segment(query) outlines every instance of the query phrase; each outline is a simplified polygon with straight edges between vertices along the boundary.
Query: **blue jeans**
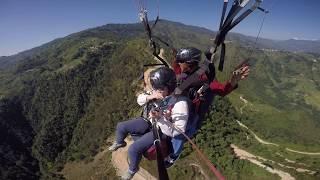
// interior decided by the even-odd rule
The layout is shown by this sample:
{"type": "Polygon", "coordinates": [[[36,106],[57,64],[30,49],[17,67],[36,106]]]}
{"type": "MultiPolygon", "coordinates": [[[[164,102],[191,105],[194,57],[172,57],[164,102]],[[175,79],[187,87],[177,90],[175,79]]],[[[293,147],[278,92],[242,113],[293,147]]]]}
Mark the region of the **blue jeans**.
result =
{"type": "MultiPolygon", "coordinates": [[[[183,149],[183,146],[184,144],[187,140],[184,135],[181,134],[174,137],[173,136],[171,140],[173,151],[170,155],[171,158],[173,159],[177,159],[181,153],[183,149]]],[[[189,119],[187,125],[185,134],[190,138],[194,136],[196,133],[198,128],[197,127],[198,122],[199,118],[200,117],[196,114],[192,114],[189,119]]]]}
{"type": "Polygon", "coordinates": [[[148,122],[143,119],[144,118],[139,117],[139,118],[132,119],[127,121],[121,122],[117,124],[116,135],[116,142],[119,143],[124,143],[124,140],[128,134],[130,134],[136,136],[141,136],[129,147],[128,151],[129,163],[129,171],[134,172],[138,171],[139,164],[142,158],[143,153],[149,148],[153,145],[154,139],[152,131],[150,131],[150,126],[148,122]]]}
{"type": "MultiPolygon", "coordinates": [[[[203,102],[201,102],[199,110],[197,113],[193,113],[191,114],[189,120],[188,118],[188,123],[187,125],[185,134],[190,138],[193,137],[201,126],[206,114],[208,111],[214,99],[214,94],[212,91],[208,91],[205,95],[205,101],[203,102]]],[[[173,153],[170,154],[170,156],[173,160],[174,159],[178,158],[181,153],[183,149],[183,147],[184,143],[188,140],[181,134],[180,135],[173,137],[171,140],[172,145],[173,149],[173,153]]]]}

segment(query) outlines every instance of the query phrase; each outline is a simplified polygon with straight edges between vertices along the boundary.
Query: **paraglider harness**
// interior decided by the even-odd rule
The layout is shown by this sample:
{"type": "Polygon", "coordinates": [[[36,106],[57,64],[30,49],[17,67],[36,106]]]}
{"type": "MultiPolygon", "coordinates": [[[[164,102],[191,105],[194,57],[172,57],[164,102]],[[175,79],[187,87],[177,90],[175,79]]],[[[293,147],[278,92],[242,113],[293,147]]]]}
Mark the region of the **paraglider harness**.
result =
{"type": "Polygon", "coordinates": [[[214,80],[215,76],[215,69],[213,65],[214,64],[209,64],[209,66],[208,71],[207,71],[202,74],[197,74],[196,76],[194,75],[200,68],[195,69],[193,72],[187,73],[183,73],[188,77],[184,80],[183,75],[180,74],[181,78],[180,83],[178,80],[177,88],[176,88],[174,93],[177,95],[183,95],[187,97],[192,101],[193,105],[192,111],[197,114],[199,111],[200,106],[203,101],[205,101],[206,94],[210,88],[209,83],[214,80]],[[186,85],[185,81],[190,81],[191,83],[186,86],[183,85],[186,85]],[[189,80],[192,75],[192,81],[189,80]]]}
{"type": "MultiPolygon", "coordinates": [[[[152,130],[154,137],[154,145],[148,149],[146,153],[144,153],[144,155],[147,159],[151,160],[155,160],[155,155],[156,157],[158,169],[158,175],[160,180],[167,180],[169,179],[167,171],[164,165],[164,157],[168,157],[171,148],[170,147],[171,143],[167,139],[163,139],[161,130],[156,126],[157,122],[155,119],[151,119],[152,123],[152,130]]],[[[171,128],[176,130],[184,136],[189,142],[191,144],[193,149],[198,153],[201,158],[215,175],[219,180],[223,180],[225,179],[222,174],[218,171],[210,161],[209,159],[205,157],[205,156],[191,139],[182,130],[177,127],[175,127],[173,123],[168,122],[168,124],[171,128]]],[[[154,108],[150,110],[162,111],[165,110],[169,110],[171,111],[174,105],[178,100],[178,98],[177,98],[170,104],[168,104],[164,103],[159,105],[158,103],[152,102],[151,103],[152,107],[154,108]]],[[[188,102],[190,109],[190,102],[188,102]]],[[[190,118],[190,113],[189,116],[190,118]]]]}
{"type": "MultiPolygon", "coordinates": [[[[166,111],[171,112],[174,105],[178,100],[178,97],[174,97],[171,95],[172,96],[168,96],[162,100],[152,100],[148,102],[144,105],[143,110],[141,114],[144,120],[148,122],[150,126],[150,130],[154,131],[154,130],[159,128],[156,127],[155,129],[155,125],[157,121],[154,119],[149,119],[148,114],[152,111],[162,112],[166,111]],[[175,99],[171,100],[169,99],[173,98],[175,99]]],[[[158,130],[158,133],[153,133],[155,134],[153,135],[158,134],[159,136],[160,137],[165,137],[164,140],[168,140],[170,138],[163,136],[161,130],[158,130]]],[[[147,155],[146,158],[150,160],[154,160],[156,159],[155,156],[151,155],[147,155]]],[[[168,148],[169,149],[164,151],[168,151],[163,153],[164,155],[168,154],[171,149],[172,148],[168,147],[168,148]]]]}
{"type": "Polygon", "coordinates": [[[174,105],[177,101],[176,97],[169,96],[164,99],[160,101],[152,100],[154,101],[147,102],[142,113],[142,117],[149,123],[150,123],[151,131],[153,132],[154,140],[154,145],[149,148],[144,154],[145,157],[149,160],[157,160],[158,173],[159,179],[163,180],[167,180],[169,179],[167,171],[165,167],[164,160],[165,156],[166,158],[172,150],[172,147],[170,142],[170,138],[166,136],[162,133],[160,128],[157,127],[157,120],[154,118],[148,119],[148,116],[149,112],[154,111],[162,112],[165,111],[171,111],[174,105]],[[170,103],[169,104],[170,99],[171,98],[176,98],[170,103]]]}
{"type": "MultiPolygon", "coordinates": [[[[234,0],[233,4],[226,18],[225,17],[226,12],[228,3],[228,0],[224,0],[224,3],[220,23],[219,30],[215,38],[214,46],[210,48],[211,57],[206,59],[199,65],[199,69],[192,74],[175,89],[174,92],[175,95],[180,95],[188,88],[193,84],[199,82],[200,78],[207,72],[210,72],[210,69],[214,68],[214,61],[215,55],[219,46],[221,46],[221,51],[220,55],[219,68],[218,66],[219,71],[223,71],[224,62],[225,54],[225,43],[224,43],[227,33],[244,19],[256,9],[258,9],[263,12],[267,13],[269,12],[258,6],[261,4],[262,0],[255,0],[255,3],[247,10],[240,15],[235,19],[236,15],[248,4],[250,0],[234,0]]],[[[150,64],[153,65],[163,65],[167,67],[170,67],[166,60],[159,56],[160,51],[154,39],[158,39],[162,43],[169,47],[170,45],[164,41],[159,38],[155,38],[152,33],[152,30],[155,26],[159,19],[159,14],[157,17],[152,27],[150,27],[147,16],[146,8],[141,7],[139,15],[140,19],[143,24],[148,36],[149,44],[153,50],[152,54],[161,61],[161,64],[150,64]]],[[[163,163],[163,157],[161,153],[160,136],[156,127],[155,123],[152,124],[155,139],[155,143],[157,154],[157,160],[159,176],[159,180],[165,179],[165,180],[169,179],[168,175],[163,163]]],[[[188,136],[185,136],[199,154],[200,156],[207,164],[219,180],[225,178],[215,168],[209,160],[203,156],[201,152],[191,140],[188,136]]],[[[194,99],[195,109],[199,108],[201,101],[201,94],[209,89],[209,83],[204,83],[197,91],[196,98],[194,99]]],[[[243,66],[247,64],[248,60],[243,61],[238,67],[243,66]]],[[[172,48],[174,53],[176,51],[172,48]]],[[[237,71],[232,73],[238,73],[237,71]]]]}

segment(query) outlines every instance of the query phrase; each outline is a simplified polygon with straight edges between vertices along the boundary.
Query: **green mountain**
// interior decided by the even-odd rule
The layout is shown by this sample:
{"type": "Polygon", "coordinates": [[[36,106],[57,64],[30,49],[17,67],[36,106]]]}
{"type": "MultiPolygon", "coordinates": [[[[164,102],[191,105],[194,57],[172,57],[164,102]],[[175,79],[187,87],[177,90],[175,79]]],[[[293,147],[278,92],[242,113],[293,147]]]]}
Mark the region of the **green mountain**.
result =
{"type": "MultiPolygon", "coordinates": [[[[142,24],[110,24],[73,34],[11,57],[0,58],[0,67],[0,128],[4,138],[0,145],[1,163],[1,179],[52,179],[63,178],[60,172],[66,162],[83,160],[88,161],[100,150],[106,139],[113,135],[116,123],[138,115],[139,109],[135,102],[135,94],[140,88],[137,78],[143,71],[143,64],[154,62],[142,24]]],[[[252,139],[245,140],[250,134],[239,126],[235,120],[243,122],[261,137],[288,147],[309,151],[320,151],[319,133],[320,89],[319,57],[315,54],[301,54],[286,52],[277,52],[248,48],[241,37],[232,35],[228,38],[233,42],[227,44],[226,70],[218,75],[219,80],[226,80],[232,70],[242,59],[251,58],[252,71],[249,79],[241,83],[238,90],[227,98],[217,98],[214,107],[207,120],[195,139],[198,144],[225,175],[231,179],[243,179],[247,177],[267,179],[273,177],[261,168],[236,158],[229,147],[232,142],[249,149],[259,149],[260,145],[252,139]],[[244,108],[240,95],[251,104],[244,108]]],[[[156,25],[155,34],[175,47],[193,46],[206,50],[211,43],[215,33],[203,28],[162,20],[156,25]]],[[[295,157],[315,170],[319,171],[320,158],[295,157]]],[[[180,164],[170,172],[172,177],[182,177],[179,168],[185,169],[186,178],[192,171],[180,164]]],[[[191,160],[194,155],[187,146],[183,160],[191,160]]],[[[171,59],[170,51],[166,49],[166,56],[171,59]]],[[[303,177],[316,179],[316,176],[303,175],[303,177]]],[[[109,176],[114,176],[113,171],[105,172],[109,176]]]]}
{"type": "Polygon", "coordinates": [[[267,49],[275,51],[285,51],[303,53],[311,53],[318,54],[319,56],[320,46],[320,41],[318,40],[299,40],[295,39],[283,40],[276,40],[261,38],[261,37],[256,41],[256,37],[248,36],[236,33],[231,33],[229,36],[230,39],[238,41],[240,43],[245,46],[256,47],[260,49],[267,49]]]}

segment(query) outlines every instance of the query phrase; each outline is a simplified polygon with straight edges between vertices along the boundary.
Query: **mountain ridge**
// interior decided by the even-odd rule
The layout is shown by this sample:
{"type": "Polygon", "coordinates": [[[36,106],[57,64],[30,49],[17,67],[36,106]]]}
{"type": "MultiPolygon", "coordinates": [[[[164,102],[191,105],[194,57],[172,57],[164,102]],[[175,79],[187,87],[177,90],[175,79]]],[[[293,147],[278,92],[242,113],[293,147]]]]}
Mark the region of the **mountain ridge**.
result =
{"type": "MultiPolygon", "coordinates": [[[[63,177],[58,173],[67,161],[89,161],[98,152],[105,139],[112,135],[117,122],[139,115],[139,109],[135,102],[135,95],[139,88],[136,80],[143,71],[143,64],[152,63],[153,59],[142,24],[116,24],[103,26],[75,33],[39,48],[34,54],[15,62],[5,70],[0,70],[0,102],[6,98],[12,101],[17,96],[22,109],[18,111],[23,115],[23,121],[29,124],[35,133],[31,143],[27,149],[32,149],[32,156],[38,160],[39,172],[35,172],[35,177],[59,179],[63,177]]],[[[227,44],[226,64],[224,73],[217,73],[218,80],[226,80],[234,67],[243,59],[249,58],[252,70],[248,80],[241,83],[236,91],[229,96],[230,100],[217,98],[211,113],[196,139],[212,161],[217,162],[219,168],[230,177],[245,177],[251,173],[260,172],[255,177],[268,177],[263,171],[233,157],[229,147],[230,143],[235,141],[239,144],[250,147],[254,143],[246,138],[246,132],[240,129],[234,119],[239,119],[250,125],[252,129],[265,139],[274,140],[278,143],[288,143],[292,146],[296,144],[303,147],[318,148],[319,140],[317,132],[319,124],[316,120],[318,116],[320,107],[319,91],[320,83],[319,63],[314,61],[318,56],[311,54],[283,52],[279,51],[271,52],[260,49],[252,49],[234,41],[227,44]],[[237,112],[239,101],[239,94],[255,105],[255,109],[245,109],[241,117],[237,112]],[[303,131],[298,125],[302,123],[309,131],[303,131]],[[251,170],[245,171],[249,166],[251,170]]],[[[170,43],[175,47],[194,46],[205,50],[211,43],[212,32],[192,26],[170,22],[160,21],[154,33],[170,43]]],[[[306,157],[302,162],[314,167],[318,165],[320,161],[306,157]]],[[[172,57],[169,49],[165,47],[165,55],[169,61],[172,57]]],[[[171,175],[175,177],[179,176],[179,169],[173,169],[171,175]]],[[[186,162],[190,156],[190,146],[184,155],[186,162]]],[[[12,164],[16,163],[20,159],[14,156],[12,164]]],[[[24,127],[15,131],[24,132],[24,127]]]]}
{"type": "MultiPolygon", "coordinates": [[[[263,48],[280,50],[284,51],[297,52],[314,53],[319,54],[320,50],[320,40],[298,40],[294,39],[282,40],[277,40],[259,37],[257,43],[255,43],[257,37],[246,35],[239,33],[230,32],[226,39],[231,40],[237,40],[244,45],[249,45],[253,47],[254,46],[257,48],[263,49],[263,48]]],[[[58,38],[51,41],[38,46],[18,53],[10,56],[0,56],[0,68],[4,69],[18,61],[31,55],[33,55],[42,50],[40,47],[44,47],[47,45],[55,44],[53,43],[58,42],[61,38],[58,38]]],[[[80,33],[90,32],[92,30],[104,30],[116,27],[123,28],[130,26],[131,30],[134,26],[138,30],[144,30],[140,23],[131,23],[127,24],[115,23],[103,25],[91,28],[67,35],[68,36],[62,37],[66,38],[75,36],[80,33]]],[[[188,25],[183,23],[171,21],[164,19],[160,19],[158,23],[174,24],[177,26],[182,26],[191,30],[195,30],[193,31],[199,33],[211,34],[213,39],[217,32],[206,28],[192,25],[188,25]]],[[[154,21],[149,22],[152,24],[154,21]]]]}

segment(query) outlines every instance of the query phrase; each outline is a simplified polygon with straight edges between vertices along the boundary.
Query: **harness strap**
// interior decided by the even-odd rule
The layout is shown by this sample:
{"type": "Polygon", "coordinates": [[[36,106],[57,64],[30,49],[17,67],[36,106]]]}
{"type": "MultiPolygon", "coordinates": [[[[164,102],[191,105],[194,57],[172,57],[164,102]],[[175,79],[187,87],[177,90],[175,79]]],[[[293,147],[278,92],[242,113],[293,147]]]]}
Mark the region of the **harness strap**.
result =
{"type": "Polygon", "coordinates": [[[208,60],[204,60],[203,63],[200,64],[200,68],[191,75],[187,77],[187,79],[180,84],[182,85],[180,85],[174,90],[174,94],[177,95],[181,95],[183,92],[185,90],[193,84],[200,81],[201,76],[209,69],[209,64],[212,63],[208,60]]]}
{"type": "MultiPolygon", "coordinates": [[[[146,32],[149,40],[149,44],[152,48],[153,50],[152,54],[158,59],[162,62],[161,63],[167,67],[170,67],[166,60],[159,56],[159,50],[156,43],[153,39],[152,30],[155,26],[159,20],[159,14],[157,17],[153,25],[152,24],[152,28],[150,27],[147,15],[147,11],[146,8],[141,8],[139,15],[140,20],[144,26],[146,32]]],[[[157,37],[156,38],[161,42],[169,46],[169,44],[157,37]]]]}
{"type": "Polygon", "coordinates": [[[212,62],[215,58],[213,57],[216,52],[217,48],[222,44],[219,65],[218,69],[221,71],[223,70],[225,51],[225,46],[224,41],[226,36],[228,32],[238,24],[256,9],[258,8],[260,10],[264,12],[268,12],[258,6],[261,4],[262,0],[255,0],[255,3],[247,10],[240,15],[234,21],[234,19],[241,10],[248,4],[250,0],[234,0],[233,4],[225,20],[224,19],[226,9],[228,2],[228,0],[224,0],[224,5],[223,7],[222,14],[220,22],[219,30],[216,36],[214,43],[215,43],[215,47],[212,47],[210,51],[211,51],[212,55],[211,60],[212,62]]]}
{"type": "Polygon", "coordinates": [[[222,27],[225,16],[226,11],[228,3],[228,0],[224,0],[223,10],[222,13],[220,22],[219,31],[222,27]]]}
{"type": "Polygon", "coordinates": [[[152,128],[154,139],[154,144],[156,148],[157,162],[158,171],[158,175],[160,180],[169,180],[169,177],[163,160],[164,158],[162,154],[161,145],[161,139],[158,128],[157,127],[157,123],[156,119],[153,118],[152,121],[152,128]]]}
{"type": "Polygon", "coordinates": [[[201,100],[199,97],[196,97],[192,102],[195,106],[195,112],[198,113],[200,108],[201,100]]]}
{"type": "Polygon", "coordinates": [[[229,24],[231,25],[227,28],[226,29],[227,33],[229,31],[238,24],[250,14],[256,9],[258,8],[262,1],[263,0],[256,0],[256,1],[252,6],[251,8],[247,10],[236,19],[231,23],[233,24],[229,24]]]}

